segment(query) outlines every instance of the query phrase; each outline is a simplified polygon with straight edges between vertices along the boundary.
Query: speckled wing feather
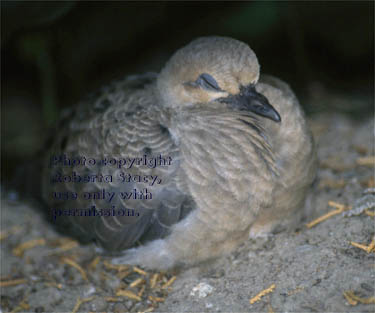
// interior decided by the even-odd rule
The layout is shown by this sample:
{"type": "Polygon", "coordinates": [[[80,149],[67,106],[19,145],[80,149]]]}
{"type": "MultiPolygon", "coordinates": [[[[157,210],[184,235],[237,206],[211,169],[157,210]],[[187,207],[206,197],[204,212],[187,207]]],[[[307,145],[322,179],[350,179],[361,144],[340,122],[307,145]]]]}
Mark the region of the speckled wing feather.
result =
{"type": "Polygon", "coordinates": [[[65,166],[56,160],[54,166],[46,167],[43,176],[43,195],[49,206],[53,215],[57,213],[53,210],[90,209],[94,206],[96,214],[104,213],[102,216],[79,216],[67,211],[63,212],[63,216],[57,216],[56,221],[68,228],[84,240],[96,240],[106,249],[116,251],[131,247],[138,240],[148,240],[163,237],[169,233],[170,226],[180,220],[186,213],[188,197],[176,187],[180,168],[179,152],[172,139],[167,128],[161,124],[153,93],[154,75],[147,75],[129,78],[102,89],[100,94],[79,104],[76,110],[65,119],[65,126],[61,124],[54,139],[54,145],[49,152],[49,158],[64,155],[69,159],[86,157],[86,165],[65,166]],[[112,159],[117,160],[139,158],[159,157],[161,155],[170,165],[152,167],[153,163],[148,166],[143,164],[135,165],[112,165],[108,162],[112,159]],[[90,182],[75,182],[69,181],[74,176],[83,178],[103,175],[108,181],[95,179],[90,182]],[[58,192],[63,196],[71,196],[77,193],[79,198],[73,200],[59,199],[53,195],[58,192]],[[122,209],[134,217],[114,215],[112,210],[122,209]],[[83,199],[84,195],[93,192],[101,199],[83,199]],[[88,159],[96,159],[95,166],[88,164],[88,159]],[[108,209],[105,214],[102,209],[108,209]],[[106,159],[107,163],[101,161],[106,159]]]}

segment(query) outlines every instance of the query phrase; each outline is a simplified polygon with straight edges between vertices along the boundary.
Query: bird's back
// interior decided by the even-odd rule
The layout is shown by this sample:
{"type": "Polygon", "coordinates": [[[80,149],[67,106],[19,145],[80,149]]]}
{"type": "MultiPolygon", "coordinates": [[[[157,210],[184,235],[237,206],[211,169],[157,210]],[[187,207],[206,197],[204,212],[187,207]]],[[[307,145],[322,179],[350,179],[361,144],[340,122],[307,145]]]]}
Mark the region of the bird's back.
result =
{"type": "Polygon", "coordinates": [[[83,240],[96,240],[107,249],[119,251],[135,244],[139,239],[150,240],[168,235],[170,226],[186,215],[187,206],[182,204],[189,200],[176,186],[177,173],[179,169],[179,151],[172,140],[167,128],[160,124],[160,112],[154,92],[154,75],[131,77],[104,88],[97,94],[79,104],[76,109],[63,119],[57,131],[45,162],[52,162],[52,166],[43,168],[43,197],[48,204],[53,219],[83,240]],[[94,212],[96,216],[88,216],[94,212]],[[70,164],[74,159],[76,164],[70,164]],[[125,216],[118,215],[125,212],[125,216]]]}

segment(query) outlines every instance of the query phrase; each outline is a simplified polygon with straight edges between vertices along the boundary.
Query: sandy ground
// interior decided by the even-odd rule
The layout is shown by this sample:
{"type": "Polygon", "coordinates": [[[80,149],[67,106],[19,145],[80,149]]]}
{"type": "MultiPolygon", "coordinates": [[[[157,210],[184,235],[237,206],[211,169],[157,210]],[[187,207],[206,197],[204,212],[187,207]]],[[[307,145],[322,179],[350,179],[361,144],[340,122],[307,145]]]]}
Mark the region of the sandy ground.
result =
{"type": "Polygon", "coordinates": [[[75,312],[79,311],[134,312],[278,312],[375,312],[375,254],[354,246],[352,242],[368,246],[375,234],[373,217],[365,213],[348,217],[338,214],[308,229],[305,223],[336,209],[328,205],[329,200],[349,206],[363,196],[363,190],[374,185],[374,167],[364,158],[374,155],[374,119],[354,121],[340,115],[326,114],[312,117],[311,124],[319,148],[318,152],[320,163],[317,181],[306,205],[306,211],[310,214],[297,231],[280,233],[266,240],[249,241],[230,255],[210,264],[174,273],[146,273],[136,268],[112,267],[105,257],[98,258],[94,245],[80,246],[75,242],[55,232],[54,228],[46,222],[34,204],[3,200],[1,207],[1,312],[75,312]],[[269,292],[251,305],[250,300],[266,288],[269,292]]]}

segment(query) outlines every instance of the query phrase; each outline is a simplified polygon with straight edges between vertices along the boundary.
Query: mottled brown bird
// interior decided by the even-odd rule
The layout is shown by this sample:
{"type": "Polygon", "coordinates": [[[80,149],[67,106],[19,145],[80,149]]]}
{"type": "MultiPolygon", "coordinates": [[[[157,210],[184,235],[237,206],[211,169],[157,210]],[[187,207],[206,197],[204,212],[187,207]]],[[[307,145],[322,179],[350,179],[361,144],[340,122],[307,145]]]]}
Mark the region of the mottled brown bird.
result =
{"type": "Polygon", "coordinates": [[[159,74],[129,77],[102,90],[99,96],[81,103],[73,114],[64,118],[48,157],[52,163],[43,170],[43,197],[47,202],[55,219],[71,230],[82,239],[95,240],[106,250],[123,253],[115,262],[137,264],[150,268],[164,269],[176,266],[194,264],[229,252],[249,237],[261,236],[292,224],[298,220],[303,207],[306,193],[314,178],[316,162],[314,144],[303,113],[295,96],[287,84],[275,78],[260,75],[257,57],[245,43],[226,37],[203,37],[195,40],[175,53],[159,74]],[[83,216],[78,209],[91,209],[95,216],[83,216]],[[128,212],[124,217],[113,213],[119,209],[128,212]]]}

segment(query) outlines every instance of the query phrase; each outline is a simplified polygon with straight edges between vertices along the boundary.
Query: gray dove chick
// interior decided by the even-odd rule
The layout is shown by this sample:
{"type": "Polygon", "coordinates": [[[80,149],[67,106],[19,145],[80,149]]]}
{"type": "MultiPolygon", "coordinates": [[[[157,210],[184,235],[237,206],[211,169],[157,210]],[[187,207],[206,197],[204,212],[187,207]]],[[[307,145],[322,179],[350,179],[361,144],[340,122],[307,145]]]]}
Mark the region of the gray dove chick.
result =
{"type": "Polygon", "coordinates": [[[161,269],[194,264],[228,253],[249,237],[263,236],[297,222],[301,214],[306,193],[315,176],[316,162],[314,143],[298,101],[288,85],[276,78],[261,76],[257,57],[245,43],[226,37],[203,37],[195,40],[175,53],[159,74],[129,77],[103,89],[97,97],[82,102],[73,113],[62,120],[48,156],[49,165],[43,168],[43,196],[56,220],[67,230],[86,241],[94,240],[106,250],[122,253],[114,262],[140,265],[149,268],[161,269]]]}

